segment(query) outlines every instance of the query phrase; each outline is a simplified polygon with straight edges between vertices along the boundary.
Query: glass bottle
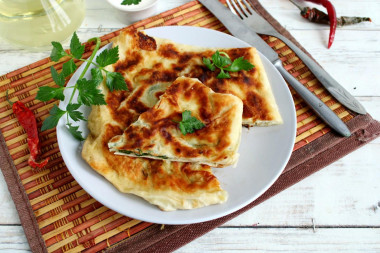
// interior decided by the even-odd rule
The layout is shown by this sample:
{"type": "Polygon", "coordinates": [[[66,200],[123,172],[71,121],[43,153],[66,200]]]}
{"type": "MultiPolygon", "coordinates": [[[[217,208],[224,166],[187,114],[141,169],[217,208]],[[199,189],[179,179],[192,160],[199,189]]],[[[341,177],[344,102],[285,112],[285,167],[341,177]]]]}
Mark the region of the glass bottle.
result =
{"type": "Polygon", "coordinates": [[[63,41],[70,37],[73,33],[81,24],[85,15],[85,0],[0,0],[0,36],[5,40],[15,45],[31,48],[36,48],[50,45],[51,41],[63,41]]]}

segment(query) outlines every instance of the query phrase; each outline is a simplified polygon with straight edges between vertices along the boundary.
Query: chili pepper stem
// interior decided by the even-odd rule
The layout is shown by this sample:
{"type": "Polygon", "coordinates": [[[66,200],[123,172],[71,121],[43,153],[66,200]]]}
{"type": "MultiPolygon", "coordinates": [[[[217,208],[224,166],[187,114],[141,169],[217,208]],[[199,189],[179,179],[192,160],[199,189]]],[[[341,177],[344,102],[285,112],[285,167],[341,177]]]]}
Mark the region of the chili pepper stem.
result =
{"type": "Polygon", "coordinates": [[[8,103],[12,106],[14,103],[9,100],[8,92],[8,88],[6,91],[6,99],[8,103]]]}

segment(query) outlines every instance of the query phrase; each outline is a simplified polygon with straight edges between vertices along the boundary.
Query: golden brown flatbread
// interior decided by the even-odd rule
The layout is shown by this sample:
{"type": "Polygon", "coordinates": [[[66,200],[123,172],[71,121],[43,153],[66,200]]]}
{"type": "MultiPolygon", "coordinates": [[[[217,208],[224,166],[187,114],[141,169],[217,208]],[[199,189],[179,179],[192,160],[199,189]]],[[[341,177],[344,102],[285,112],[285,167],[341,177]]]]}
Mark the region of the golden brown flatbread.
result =
{"type": "Polygon", "coordinates": [[[109,69],[122,73],[133,93],[125,102],[129,109],[129,113],[137,115],[153,106],[164,91],[177,77],[184,76],[199,79],[202,83],[211,88],[214,92],[232,94],[240,98],[243,102],[243,125],[253,126],[254,125],[265,126],[277,124],[281,124],[282,120],[260,57],[255,48],[208,48],[179,44],[166,39],[154,38],[140,32],[131,30],[121,33],[114,41],[114,46],[119,46],[120,60],[109,69]],[[226,52],[232,60],[243,57],[255,66],[251,71],[230,72],[231,78],[227,79],[217,79],[218,71],[210,71],[202,61],[203,57],[210,58],[217,50],[226,52]],[[149,96],[153,90],[156,96],[149,96]]]}
{"type": "Polygon", "coordinates": [[[106,96],[107,106],[92,106],[92,110],[88,119],[88,126],[90,133],[84,143],[82,152],[82,156],[87,163],[96,171],[103,176],[115,186],[120,191],[126,193],[131,193],[141,197],[163,210],[168,211],[179,209],[191,209],[226,202],[228,193],[221,189],[219,182],[213,174],[209,166],[190,163],[173,162],[115,155],[108,150],[108,142],[113,136],[121,134],[129,122],[133,121],[133,118],[126,119],[124,116],[121,121],[117,109],[121,106],[124,98],[129,96],[131,92],[109,92],[103,83],[102,90],[106,96]]]}
{"type": "Polygon", "coordinates": [[[209,165],[215,167],[223,167],[236,164],[239,155],[237,151],[240,143],[241,136],[243,104],[241,100],[235,96],[230,94],[215,93],[197,79],[184,77],[178,77],[166,90],[154,107],[140,115],[139,119],[129,126],[122,135],[116,136],[109,141],[109,148],[117,154],[135,157],[143,157],[185,162],[194,162],[209,165]],[[204,127],[192,133],[182,133],[178,124],[182,119],[182,113],[188,110],[204,127]]]}
{"type": "Polygon", "coordinates": [[[108,92],[104,83],[101,87],[106,98],[108,106],[93,106],[89,117],[88,126],[90,132],[83,146],[82,156],[94,170],[101,174],[122,192],[136,194],[164,210],[189,209],[225,202],[228,194],[221,188],[217,178],[213,175],[209,166],[192,163],[172,162],[164,160],[156,160],[115,155],[109,151],[107,144],[112,137],[122,134],[124,129],[137,120],[140,115],[155,105],[168,86],[179,76],[196,78],[216,92],[232,94],[240,98],[243,103],[242,123],[247,126],[280,124],[282,121],[263,67],[259,56],[254,48],[218,49],[229,54],[232,60],[242,56],[256,66],[252,70],[231,73],[231,79],[216,79],[218,71],[212,72],[202,62],[203,57],[209,58],[215,53],[216,49],[190,46],[178,44],[168,40],[150,37],[142,33],[131,30],[123,33],[114,40],[114,46],[119,46],[120,60],[112,66],[108,66],[105,70],[121,72],[125,78],[129,91],[120,91],[108,92]]]}

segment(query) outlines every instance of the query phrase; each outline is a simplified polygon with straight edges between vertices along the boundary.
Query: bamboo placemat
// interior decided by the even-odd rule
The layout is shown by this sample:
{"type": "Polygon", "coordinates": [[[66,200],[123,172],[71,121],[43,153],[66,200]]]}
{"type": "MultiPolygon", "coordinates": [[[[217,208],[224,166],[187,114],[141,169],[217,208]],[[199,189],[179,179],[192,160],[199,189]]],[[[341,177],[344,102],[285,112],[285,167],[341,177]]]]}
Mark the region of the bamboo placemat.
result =
{"type": "MultiPolygon", "coordinates": [[[[58,101],[42,102],[34,100],[38,87],[45,85],[54,86],[49,69],[52,65],[59,71],[67,59],[63,58],[59,63],[52,62],[49,57],[39,61],[9,73],[0,77],[0,126],[3,149],[0,165],[13,198],[30,245],[33,251],[48,252],[97,252],[105,249],[117,252],[122,249],[133,252],[157,250],[166,251],[175,249],[239,214],[239,212],[212,222],[183,226],[166,226],[162,231],[159,225],[135,220],[117,213],[100,204],[81,188],[66,168],[58,148],[55,129],[40,133],[43,156],[52,159],[44,169],[31,169],[27,163],[29,155],[25,132],[16,119],[9,104],[5,99],[5,91],[9,90],[9,99],[21,101],[35,113],[40,128],[50,109],[58,101]],[[164,243],[176,237],[179,241],[174,244],[164,243]],[[198,232],[189,233],[194,227],[198,232]],[[179,240],[180,235],[186,235],[179,240]]],[[[241,211],[245,211],[280,191],[363,144],[363,141],[345,150],[335,152],[336,156],[316,164],[315,169],[311,170],[302,165],[315,162],[307,147],[313,145],[314,151],[321,155],[337,145],[351,146],[343,143],[350,140],[338,137],[317,117],[297,94],[291,89],[295,104],[297,116],[297,135],[292,158],[280,179],[271,189],[256,201],[241,211]],[[289,174],[295,171],[299,174],[289,174]]],[[[358,116],[345,108],[332,97],[314,77],[308,69],[286,45],[276,38],[267,36],[261,37],[279,53],[286,69],[312,91],[350,126],[350,130],[358,132],[366,127],[375,126],[370,116],[358,116]]],[[[187,4],[134,24],[124,29],[134,28],[140,30],[157,26],[176,25],[199,26],[224,32],[228,32],[224,26],[197,1],[192,1],[187,4]]],[[[111,39],[119,34],[121,30],[102,36],[102,45],[108,44],[111,39]]],[[[91,46],[87,46],[85,56],[91,55],[91,46]]],[[[270,17],[255,0],[256,7],[270,17]]],[[[82,63],[76,62],[78,66],[82,63]]]]}

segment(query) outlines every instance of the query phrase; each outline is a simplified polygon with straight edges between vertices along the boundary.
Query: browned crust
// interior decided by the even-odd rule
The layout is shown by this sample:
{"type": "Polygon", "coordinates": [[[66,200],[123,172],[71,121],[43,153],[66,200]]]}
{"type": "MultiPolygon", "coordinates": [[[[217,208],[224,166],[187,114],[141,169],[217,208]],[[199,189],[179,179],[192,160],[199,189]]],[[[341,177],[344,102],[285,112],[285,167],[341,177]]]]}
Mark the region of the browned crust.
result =
{"type": "Polygon", "coordinates": [[[142,114],[137,121],[130,126],[124,131],[123,136],[117,136],[110,141],[114,143],[122,143],[114,149],[131,151],[135,153],[141,152],[150,154],[154,156],[168,156],[169,159],[179,161],[199,161],[192,158],[198,158],[200,163],[213,164],[217,166],[225,166],[230,165],[236,162],[237,151],[240,141],[241,125],[242,103],[240,99],[229,94],[216,93],[196,79],[183,77],[179,77],[173,84],[169,86],[159,102],[151,109],[142,114]],[[182,112],[191,108],[192,115],[206,125],[201,129],[194,132],[183,135],[179,129],[178,123],[182,118],[182,112]]]}
{"type": "Polygon", "coordinates": [[[232,94],[238,97],[242,100],[244,105],[243,114],[243,124],[248,125],[260,124],[263,122],[270,124],[277,124],[282,122],[282,121],[260,58],[255,48],[241,48],[219,49],[228,54],[232,61],[242,56],[256,67],[249,71],[242,71],[231,73],[231,79],[220,79],[216,78],[220,70],[211,71],[204,65],[202,59],[211,57],[217,49],[215,48],[205,48],[183,45],[174,43],[168,40],[149,37],[143,33],[132,30],[128,30],[120,35],[115,41],[115,45],[119,45],[125,57],[121,58],[114,66],[114,70],[123,74],[128,82],[137,87],[148,87],[161,82],[172,83],[178,76],[184,76],[196,78],[216,92],[232,94]]]}

